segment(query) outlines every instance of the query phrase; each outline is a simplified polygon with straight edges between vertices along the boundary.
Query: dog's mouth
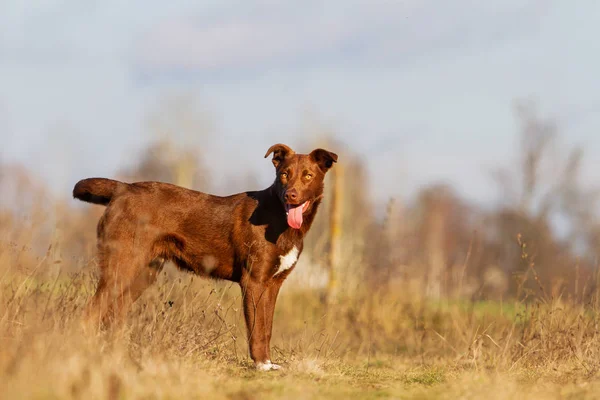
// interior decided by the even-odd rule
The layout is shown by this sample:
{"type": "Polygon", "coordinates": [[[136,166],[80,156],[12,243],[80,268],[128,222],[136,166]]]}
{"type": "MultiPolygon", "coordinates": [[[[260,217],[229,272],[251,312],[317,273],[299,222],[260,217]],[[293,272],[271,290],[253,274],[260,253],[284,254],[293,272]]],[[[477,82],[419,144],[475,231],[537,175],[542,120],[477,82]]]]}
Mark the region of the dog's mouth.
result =
{"type": "Polygon", "coordinates": [[[310,204],[310,200],[303,203],[296,205],[289,204],[285,204],[285,208],[287,217],[287,221],[289,226],[295,229],[300,229],[303,221],[303,213],[306,212],[310,204]]]}

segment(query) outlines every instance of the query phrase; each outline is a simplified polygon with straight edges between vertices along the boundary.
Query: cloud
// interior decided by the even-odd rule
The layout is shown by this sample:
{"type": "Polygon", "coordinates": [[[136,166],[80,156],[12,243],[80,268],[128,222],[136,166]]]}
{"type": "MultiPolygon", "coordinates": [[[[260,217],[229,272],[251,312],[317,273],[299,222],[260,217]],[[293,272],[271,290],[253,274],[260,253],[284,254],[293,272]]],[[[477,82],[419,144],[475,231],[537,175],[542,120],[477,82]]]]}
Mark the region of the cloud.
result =
{"type": "Polygon", "coordinates": [[[454,49],[465,45],[486,46],[490,41],[505,40],[535,29],[536,19],[546,7],[538,1],[531,0],[523,5],[522,1],[510,0],[500,3],[461,1],[450,4],[433,0],[396,2],[377,0],[370,2],[329,2],[326,7],[320,2],[264,4],[257,9],[250,10],[239,7],[236,11],[206,15],[196,15],[165,19],[144,33],[135,45],[134,65],[145,73],[194,72],[207,72],[221,70],[240,70],[288,65],[322,64],[330,61],[359,60],[390,61],[447,48],[454,49]]]}
{"type": "Polygon", "coordinates": [[[158,69],[208,70],[222,68],[246,67],[299,58],[335,50],[351,39],[358,31],[353,21],[345,21],[341,18],[329,20],[307,18],[305,14],[300,16],[285,14],[278,17],[267,14],[248,17],[234,15],[208,22],[200,22],[188,17],[174,19],[162,22],[145,35],[141,42],[136,59],[137,63],[147,68],[158,69]]]}

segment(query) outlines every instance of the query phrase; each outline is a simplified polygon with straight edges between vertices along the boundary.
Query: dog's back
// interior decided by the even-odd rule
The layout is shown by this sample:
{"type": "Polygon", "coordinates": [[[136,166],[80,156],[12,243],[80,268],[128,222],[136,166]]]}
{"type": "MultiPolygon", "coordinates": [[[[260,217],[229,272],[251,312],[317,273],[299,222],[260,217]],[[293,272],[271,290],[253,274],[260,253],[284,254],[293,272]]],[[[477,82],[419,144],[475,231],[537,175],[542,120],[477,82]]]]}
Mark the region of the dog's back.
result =
{"type": "MultiPolygon", "coordinates": [[[[234,231],[248,233],[251,210],[257,201],[245,194],[222,197],[186,189],[172,184],[156,182],[145,182],[127,183],[101,178],[94,178],[81,181],[75,186],[74,197],[92,203],[106,205],[107,208],[98,225],[98,246],[105,254],[109,252],[108,248],[118,245],[123,256],[132,257],[134,253],[146,254],[144,262],[151,263],[157,259],[172,260],[181,268],[202,275],[206,275],[224,279],[235,280],[234,269],[239,270],[235,264],[234,231]]],[[[129,268],[126,261],[122,261],[122,269],[129,268]]],[[[254,243],[261,238],[253,238],[254,243]]]]}

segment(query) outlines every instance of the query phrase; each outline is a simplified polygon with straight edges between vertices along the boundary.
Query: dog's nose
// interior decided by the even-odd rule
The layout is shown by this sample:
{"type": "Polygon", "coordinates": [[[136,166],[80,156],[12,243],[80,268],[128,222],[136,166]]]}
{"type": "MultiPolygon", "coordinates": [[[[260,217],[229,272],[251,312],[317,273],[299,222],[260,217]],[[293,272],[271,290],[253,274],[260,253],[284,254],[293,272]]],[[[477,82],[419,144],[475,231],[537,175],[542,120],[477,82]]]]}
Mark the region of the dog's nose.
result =
{"type": "Polygon", "coordinates": [[[296,189],[289,189],[291,190],[287,190],[284,197],[287,202],[293,202],[297,201],[298,197],[298,195],[296,189]]]}

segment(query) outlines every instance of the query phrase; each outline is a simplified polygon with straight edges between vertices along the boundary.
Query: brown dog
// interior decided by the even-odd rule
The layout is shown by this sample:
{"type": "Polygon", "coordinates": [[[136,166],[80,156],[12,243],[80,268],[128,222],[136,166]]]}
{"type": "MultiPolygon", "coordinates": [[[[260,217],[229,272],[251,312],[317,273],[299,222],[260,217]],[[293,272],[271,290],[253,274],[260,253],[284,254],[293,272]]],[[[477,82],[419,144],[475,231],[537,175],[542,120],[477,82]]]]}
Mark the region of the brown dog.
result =
{"type": "Polygon", "coordinates": [[[280,369],[270,361],[270,344],[274,308],[281,285],[294,267],[303,247],[303,237],[310,228],[322,198],[325,174],[337,160],[337,154],[318,148],[307,155],[297,154],[286,145],[276,144],[267,150],[265,158],[272,153],[276,174],[275,182],[265,190],[237,194],[226,197],[219,197],[160,182],[141,182],[130,184],[102,178],[83,179],[75,185],[73,192],[75,198],[88,202],[108,206],[97,227],[99,262],[101,276],[97,290],[86,311],[89,320],[95,324],[106,323],[115,318],[123,317],[132,303],[154,282],[166,261],[172,261],[181,269],[205,276],[238,282],[241,286],[250,353],[257,368],[261,370],[280,369]]]}

